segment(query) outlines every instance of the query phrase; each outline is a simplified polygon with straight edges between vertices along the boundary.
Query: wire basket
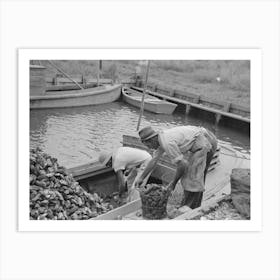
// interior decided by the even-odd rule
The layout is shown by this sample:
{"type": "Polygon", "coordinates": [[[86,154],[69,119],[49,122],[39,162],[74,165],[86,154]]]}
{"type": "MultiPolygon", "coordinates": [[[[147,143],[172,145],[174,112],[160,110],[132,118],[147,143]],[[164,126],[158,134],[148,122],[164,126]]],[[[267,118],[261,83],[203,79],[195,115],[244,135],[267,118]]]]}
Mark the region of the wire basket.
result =
{"type": "Polygon", "coordinates": [[[142,191],[140,194],[142,205],[142,215],[144,218],[151,219],[162,219],[166,217],[167,215],[167,208],[168,196],[167,192],[163,192],[151,195],[151,193],[146,194],[142,191]]]}
{"type": "Polygon", "coordinates": [[[142,203],[142,215],[144,218],[151,219],[162,219],[166,217],[167,215],[167,201],[166,204],[164,206],[160,207],[155,207],[144,205],[142,203]]]}

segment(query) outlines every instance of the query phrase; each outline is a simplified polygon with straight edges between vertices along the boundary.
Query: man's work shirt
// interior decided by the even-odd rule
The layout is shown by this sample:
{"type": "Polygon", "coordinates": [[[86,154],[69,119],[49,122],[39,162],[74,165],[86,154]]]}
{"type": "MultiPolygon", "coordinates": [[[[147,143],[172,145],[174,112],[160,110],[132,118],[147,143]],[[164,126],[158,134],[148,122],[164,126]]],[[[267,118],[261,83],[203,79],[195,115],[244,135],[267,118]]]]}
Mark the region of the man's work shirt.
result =
{"type": "Polygon", "coordinates": [[[183,159],[184,155],[189,151],[195,152],[195,151],[205,145],[209,150],[211,147],[208,141],[205,141],[205,143],[198,141],[195,143],[199,135],[206,131],[204,128],[195,126],[178,126],[180,127],[175,127],[164,131],[159,134],[159,140],[160,146],[158,150],[156,151],[155,156],[161,156],[165,152],[169,157],[173,163],[177,163],[183,159]]]}
{"type": "Polygon", "coordinates": [[[182,160],[185,160],[189,162],[188,166],[180,180],[183,188],[185,190],[193,192],[204,191],[205,188],[204,183],[204,172],[206,164],[206,159],[207,153],[212,147],[210,143],[204,135],[207,131],[203,127],[189,126],[180,126],[182,127],[177,127],[166,130],[159,134],[159,140],[160,146],[153,156],[160,158],[164,152],[168,155],[172,162],[176,164],[182,160]]]}
{"type": "Polygon", "coordinates": [[[113,153],[112,158],[112,167],[116,173],[118,170],[132,169],[132,168],[140,165],[146,161],[151,159],[151,155],[146,151],[134,148],[128,147],[120,147],[113,153]]]}

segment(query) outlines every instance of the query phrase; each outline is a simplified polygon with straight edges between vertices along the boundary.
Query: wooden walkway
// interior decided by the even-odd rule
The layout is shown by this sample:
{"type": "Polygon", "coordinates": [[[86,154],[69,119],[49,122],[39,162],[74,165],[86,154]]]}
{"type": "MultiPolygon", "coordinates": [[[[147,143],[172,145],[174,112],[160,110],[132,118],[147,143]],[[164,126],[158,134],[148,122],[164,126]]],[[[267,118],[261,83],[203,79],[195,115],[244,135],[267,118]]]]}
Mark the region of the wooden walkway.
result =
{"type": "MultiPolygon", "coordinates": [[[[250,124],[250,118],[245,117],[225,111],[219,110],[218,109],[195,103],[178,98],[159,93],[153,91],[147,90],[146,92],[151,95],[170,101],[177,103],[182,104],[186,106],[186,113],[190,113],[189,112],[192,107],[204,111],[210,112],[215,114],[215,119],[217,124],[218,124],[222,117],[226,117],[244,122],[250,124]]],[[[143,92],[143,89],[138,87],[133,86],[132,88],[139,91],[143,92]]]]}

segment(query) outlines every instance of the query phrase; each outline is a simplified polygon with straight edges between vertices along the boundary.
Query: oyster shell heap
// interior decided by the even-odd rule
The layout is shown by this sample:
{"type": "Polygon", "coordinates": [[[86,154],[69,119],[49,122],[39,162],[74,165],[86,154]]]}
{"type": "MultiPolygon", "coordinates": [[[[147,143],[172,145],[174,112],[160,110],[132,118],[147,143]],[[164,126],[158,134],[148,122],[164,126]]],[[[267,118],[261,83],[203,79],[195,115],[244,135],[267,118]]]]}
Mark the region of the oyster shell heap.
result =
{"type": "Polygon", "coordinates": [[[81,220],[93,218],[114,208],[109,203],[105,203],[96,193],[92,194],[86,192],[72,176],[71,174],[67,174],[66,170],[57,163],[57,159],[43,153],[41,149],[37,148],[30,151],[30,219],[34,220],[81,220]]]}

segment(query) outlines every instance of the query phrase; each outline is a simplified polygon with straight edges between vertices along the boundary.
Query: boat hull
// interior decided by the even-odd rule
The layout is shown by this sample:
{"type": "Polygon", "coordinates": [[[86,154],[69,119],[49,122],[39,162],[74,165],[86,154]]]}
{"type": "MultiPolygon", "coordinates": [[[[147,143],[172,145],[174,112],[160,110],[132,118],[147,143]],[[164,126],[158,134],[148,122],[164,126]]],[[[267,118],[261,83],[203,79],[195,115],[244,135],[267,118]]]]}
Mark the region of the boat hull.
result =
{"type": "Polygon", "coordinates": [[[103,104],[113,102],[119,99],[121,94],[121,85],[106,85],[96,88],[91,88],[79,90],[60,91],[54,92],[49,92],[42,96],[30,96],[30,109],[40,109],[55,108],[76,107],[103,104]]]}
{"type": "MultiPolygon", "coordinates": [[[[158,114],[172,114],[177,106],[176,104],[158,99],[154,99],[150,100],[145,100],[144,105],[144,110],[147,111],[158,114]]],[[[122,97],[125,102],[135,107],[140,108],[141,108],[141,100],[142,99],[138,98],[137,99],[132,97],[127,94],[125,89],[123,89],[122,92],[122,97]]]]}

